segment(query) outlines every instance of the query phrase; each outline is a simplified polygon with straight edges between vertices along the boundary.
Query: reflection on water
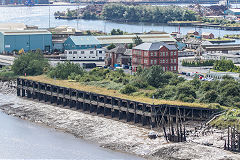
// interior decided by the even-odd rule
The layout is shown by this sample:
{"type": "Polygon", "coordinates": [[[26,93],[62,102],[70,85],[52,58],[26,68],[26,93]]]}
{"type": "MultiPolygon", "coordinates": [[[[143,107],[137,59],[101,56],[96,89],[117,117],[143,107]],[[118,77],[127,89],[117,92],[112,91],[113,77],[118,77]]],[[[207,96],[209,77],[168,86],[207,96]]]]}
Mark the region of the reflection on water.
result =
{"type": "MultiPolygon", "coordinates": [[[[50,158],[73,159],[141,159],[134,156],[113,151],[99,147],[97,144],[92,144],[77,138],[69,134],[57,131],[53,129],[42,126],[37,125],[33,123],[10,116],[5,114],[0,111],[0,159],[8,158],[29,159],[37,158],[42,159],[50,158]]],[[[12,102],[10,101],[15,100],[15,105],[17,105],[18,97],[4,95],[0,93],[0,105],[2,104],[12,102]]],[[[31,103],[31,101],[28,102],[31,103]]]]}

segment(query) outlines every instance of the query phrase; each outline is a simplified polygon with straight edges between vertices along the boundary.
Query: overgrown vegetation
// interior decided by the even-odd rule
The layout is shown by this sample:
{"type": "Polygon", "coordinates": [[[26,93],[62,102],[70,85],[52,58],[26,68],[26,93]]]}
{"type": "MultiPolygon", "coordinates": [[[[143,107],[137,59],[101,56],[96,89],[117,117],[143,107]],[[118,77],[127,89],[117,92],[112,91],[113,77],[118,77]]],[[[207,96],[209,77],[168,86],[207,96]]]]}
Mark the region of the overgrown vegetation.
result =
{"type": "Polygon", "coordinates": [[[182,62],[182,66],[193,67],[208,66],[213,66],[215,61],[216,60],[212,60],[200,61],[187,61],[183,60],[182,62]]]}
{"type": "Polygon", "coordinates": [[[0,80],[7,81],[8,80],[12,80],[17,78],[17,75],[12,71],[10,66],[6,66],[2,68],[0,68],[0,80]]]}
{"type": "Polygon", "coordinates": [[[74,77],[78,75],[78,76],[82,76],[84,74],[84,70],[82,68],[79,64],[69,63],[71,62],[67,62],[63,63],[58,63],[56,67],[51,68],[48,74],[51,78],[66,79],[69,77],[74,77]]]}
{"type": "Polygon", "coordinates": [[[50,66],[47,60],[47,59],[44,58],[43,55],[40,50],[35,51],[37,52],[29,52],[21,55],[17,58],[15,59],[12,67],[12,71],[17,75],[40,75],[44,73],[49,67],[50,66]]]}
{"type": "Polygon", "coordinates": [[[213,68],[214,70],[219,71],[224,71],[235,72],[240,73],[240,67],[239,67],[235,65],[234,64],[231,60],[227,60],[223,59],[224,60],[219,60],[215,61],[213,68]]]}
{"type": "Polygon", "coordinates": [[[215,107],[220,105],[232,107],[233,106],[240,107],[240,84],[232,78],[227,76],[223,77],[223,81],[201,81],[195,77],[193,80],[187,81],[182,77],[178,77],[178,75],[174,73],[170,72],[163,72],[161,66],[153,66],[148,69],[142,69],[140,66],[137,71],[134,75],[125,74],[123,70],[119,70],[113,71],[108,69],[100,68],[96,68],[88,72],[83,71],[78,65],[67,62],[64,64],[58,64],[55,68],[51,69],[49,75],[56,78],[73,80],[81,83],[87,85],[93,85],[99,87],[105,87],[103,88],[118,90],[121,94],[136,95],[151,98],[154,96],[156,99],[169,100],[174,100],[193,103],[193,102],[200,103],[210,103],[215,107]],[[59,74],[63,74],[65,76],[59,76],[59,74]]]}
{"type": "Polygon", "coordinates": [[[116,21],[139,22],[163,23],[167,23],[169,21],[193,21],[197,20],[197,16],[196,16],[195,12],[182,7],[176,6],[162,6],[140,5],[126,5],[119,3],[108,3],[103,6],[104,7],[90,5],[85,8],[87,9],[80,9],[80,11],[74,10],[69,11],[68,9],[66,13],[57,12],[56,11],[54,15],[57,17],[60,16],[65,17],[65,16],[69,18],[70,19],[74,17],[75,18],[90,19],[100,19],[116,21]],[[100,14],[99,12],[100,9],[100,14]]]}

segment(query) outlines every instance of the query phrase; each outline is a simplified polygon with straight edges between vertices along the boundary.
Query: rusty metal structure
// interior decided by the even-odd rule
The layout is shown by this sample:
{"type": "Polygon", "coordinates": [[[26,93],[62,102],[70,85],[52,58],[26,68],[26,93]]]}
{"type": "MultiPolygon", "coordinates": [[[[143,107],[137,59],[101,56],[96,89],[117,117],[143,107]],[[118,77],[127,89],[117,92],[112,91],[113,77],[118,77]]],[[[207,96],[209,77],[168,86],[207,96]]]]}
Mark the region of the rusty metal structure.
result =
{"type": "Polygon", "coordinates": [[[181,106],[162,104],[157,105],[144,103],[121,98],[112,96],[105,95],[89,92],[58,86],[53,85],[21,78],[17,78],[17,96],[26,97],[30,99],[36,99],[43,102],[51,102],[49,103],[60,105],[64,107],[68,106],[77,110],[89,111],[91,113],[102,114],[105,116],[110,116],[113,118],[117,118],[120,120],[126,120],[126,122],[130,122],[139,123],[143,126],[149,126],[153,128],[157,126],[160,126],[171,119],[174,123],[177,120],[181,119],[181,121],[192,120],[203,121],[209,118],[217,110],[206,108],[197,108],[193,107],[181,106]]]}
{"type": "Polygon", "coordinates": [[[228,133],[227,140],[225,140],[224,149],[229,151],[240,152],[240,132],[238,131],[239,127],[238,126],[236,130],[235,126],[232,127],[228,126],[228,133]]]}

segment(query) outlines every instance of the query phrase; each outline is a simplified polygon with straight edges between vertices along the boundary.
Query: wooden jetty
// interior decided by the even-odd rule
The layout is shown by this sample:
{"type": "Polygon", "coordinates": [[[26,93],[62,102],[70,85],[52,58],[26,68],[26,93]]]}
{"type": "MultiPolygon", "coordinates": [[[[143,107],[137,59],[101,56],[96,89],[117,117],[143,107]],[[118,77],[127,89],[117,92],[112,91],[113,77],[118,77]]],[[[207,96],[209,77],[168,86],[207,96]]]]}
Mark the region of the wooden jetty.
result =
{"type": "Polygon", "coordinates": [[[174,121],[181,119],[182,121],[191,120],[203,121],[207,119],[214,113],[217,111],[216,109],[181,106],[162,104],[155,105],[121,98],[89,92],[63,87],[22,78],[17,78],[17,96],[26,97],[30,99],[38,99],[39,101],[46,102],[63,106],[69,106],[70,108],[74,108],[78,110],[88,111],[91,113],[102,114],[105,116],[110,116],[113,118],[117,118],[120,120],[125,120],[128,122],[140,123],[144,126],[148,126],[155,127],[165,123],[170,119],[174,121]]]}
{"type": "Polygon", "coordinates": [[[237,130],[235,126],[232,127],[228,126],[228,133],[227,140],[225,140],[224,149],[227,150],[236,152],[240,152],[240,132],[238,131],[239,127],[237,127],[237,130]]]}

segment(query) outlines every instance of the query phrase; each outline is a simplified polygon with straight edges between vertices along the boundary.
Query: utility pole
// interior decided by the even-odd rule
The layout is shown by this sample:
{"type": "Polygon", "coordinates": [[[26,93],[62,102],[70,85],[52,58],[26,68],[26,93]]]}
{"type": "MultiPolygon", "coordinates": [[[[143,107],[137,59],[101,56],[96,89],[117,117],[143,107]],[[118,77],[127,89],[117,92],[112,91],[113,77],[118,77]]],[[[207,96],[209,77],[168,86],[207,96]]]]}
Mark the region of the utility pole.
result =
{"type": "Polygon", "coordinates": [[[49,28],[50,30],[50,25],[51,27],[50,22],[50,1],[48,0],[49,1],[48,6],[49,4],[49,28]]]}

